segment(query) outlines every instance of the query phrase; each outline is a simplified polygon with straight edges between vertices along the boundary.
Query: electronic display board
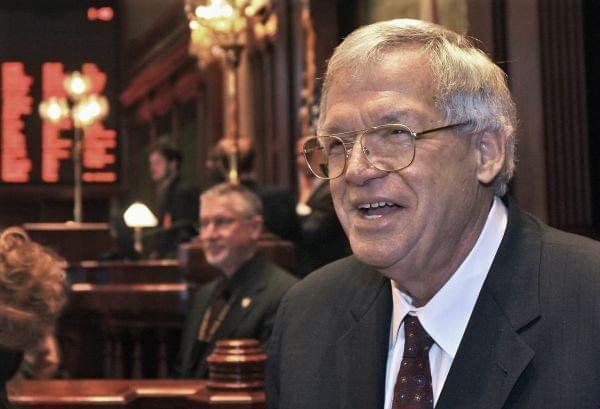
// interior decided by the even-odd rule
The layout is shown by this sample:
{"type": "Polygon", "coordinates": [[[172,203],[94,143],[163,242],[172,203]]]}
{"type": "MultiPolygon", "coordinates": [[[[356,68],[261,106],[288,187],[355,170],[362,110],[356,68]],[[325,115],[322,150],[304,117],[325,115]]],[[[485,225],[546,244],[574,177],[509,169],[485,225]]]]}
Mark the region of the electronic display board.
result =
{"type": "Polygon", "coordinates": [[[105,119],[84,129],[82,160],[82,177],[85,184],[115,184],[119,182],[121,145],[117,132],[117,110],[118,33],[116,1],[55,0],[42,2],[22,0],[0,2],[0,185],[17,185],[22,184],[56,186],[73,185],[73,170],[72,151],[74,131],[72,120],[66,119],[57,124],[41,120],[38,111],[39,102],[49,97],[67,97],[63,84],[65,77],[73,71],[80,71],[90,79],[91,92],[107,96],[110,106],[110,113],[105,119]]]}

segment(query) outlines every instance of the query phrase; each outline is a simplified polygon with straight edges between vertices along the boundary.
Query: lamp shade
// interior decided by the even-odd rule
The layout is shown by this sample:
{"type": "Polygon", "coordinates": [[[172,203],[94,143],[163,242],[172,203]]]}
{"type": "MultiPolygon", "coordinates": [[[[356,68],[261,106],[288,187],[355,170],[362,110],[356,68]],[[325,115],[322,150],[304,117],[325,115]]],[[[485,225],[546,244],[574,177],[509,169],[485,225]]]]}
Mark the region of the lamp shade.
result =
{"type": "Polygon", "coordinates": [[[140,202],[135,202],[128,207],[123,216],[125,223],[128,227],[154,227],[158,225],[158,221],[156,217],[146,205],[140,202]]]}

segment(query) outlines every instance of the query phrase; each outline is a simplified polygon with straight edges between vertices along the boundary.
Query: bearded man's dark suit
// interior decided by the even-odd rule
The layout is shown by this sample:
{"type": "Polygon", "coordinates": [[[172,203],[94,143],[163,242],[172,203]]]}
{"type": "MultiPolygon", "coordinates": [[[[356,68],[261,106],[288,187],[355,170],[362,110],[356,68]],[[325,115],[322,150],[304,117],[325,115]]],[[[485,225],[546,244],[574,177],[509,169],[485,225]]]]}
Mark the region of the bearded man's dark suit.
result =
{"type": "MultiPolygon", "coordinates": [[[[592,409],[600,406],[600,243],[556,230],[510,206],[507,230],[476,304],[435,409],[592,409]]],[[[308,277],[288,293],[281,305],[270,346],[269,355],[267,395],[270,409],[378,409],[383,408],[387,353],[392,309],[390,281],[350,256],[327,266],[308,277]]]]}
{"type": "Polygon", "coordinates": [[[264,346],[270,337],[276,312],[280,302],[286,292],[297,280],[292,275],[266,259],[263,255],[257,254],[243,265],[232,277],[226,285],[226,289],[231,293],[230,299],[232,303],[229,311],[215,333],[213,342],[206,344],[197,340],[199,329],[205,313],[211,302],[216,288],[225,280],[222,276],[201,287],[194,296],[193,303],[184,328],[179,355],[176,362],[175,375],[184,378],[206,378],[208,374],[208,366],[205,358],[213,351],[216,340],[238,338],[251,338],[258,339],[264,346]]]}

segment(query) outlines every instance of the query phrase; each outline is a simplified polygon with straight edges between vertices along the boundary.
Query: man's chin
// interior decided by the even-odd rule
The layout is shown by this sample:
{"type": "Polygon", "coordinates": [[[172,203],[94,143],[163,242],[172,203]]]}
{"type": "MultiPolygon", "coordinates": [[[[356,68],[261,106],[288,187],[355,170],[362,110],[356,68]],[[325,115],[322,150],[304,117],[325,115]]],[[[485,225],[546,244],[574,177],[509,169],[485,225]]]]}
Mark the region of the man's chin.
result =
{"type": "Polygon", "coordinates": [[[387,269],[398,261],[398,255],[390,251],[387,251],[380,246],[378,247],[374,247],[369,245],[365,245],[361,243],[355,244],[351,244],[352,250],[354,255],[359,261],[380,271],[387,269]]]}
{"type": "Polygon", "coordinates": [[[207,262],[214,267],[219,268],[223,265],[224,260],[226,259],[226,255],[221,253],[211,254],[208,252],[204,254],[207,262]]]}

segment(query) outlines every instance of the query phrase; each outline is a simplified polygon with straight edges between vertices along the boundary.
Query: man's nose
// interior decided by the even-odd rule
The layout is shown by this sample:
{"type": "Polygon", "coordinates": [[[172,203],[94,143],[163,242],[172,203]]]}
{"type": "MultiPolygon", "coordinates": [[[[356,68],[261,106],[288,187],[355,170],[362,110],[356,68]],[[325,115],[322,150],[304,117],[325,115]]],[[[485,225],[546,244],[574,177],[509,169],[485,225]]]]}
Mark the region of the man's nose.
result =
{"type": "Polygon", "coordinates": [[[379,170],[372,166],[368,160],[359,141],[348,147],[349,150],[347,158],[346,171],[344,177],[350,183],[360,185],[364,183],[369,179],[376,177],[380,177],[386,173],[379,170]]]}
{"type": "Polygon", "coordinates": [[[216,227],[216,225],[214,222],[210,222],[200,230],[200,239],[202,240],[206,240],[218,237],[219,231],[216,227]]]}

